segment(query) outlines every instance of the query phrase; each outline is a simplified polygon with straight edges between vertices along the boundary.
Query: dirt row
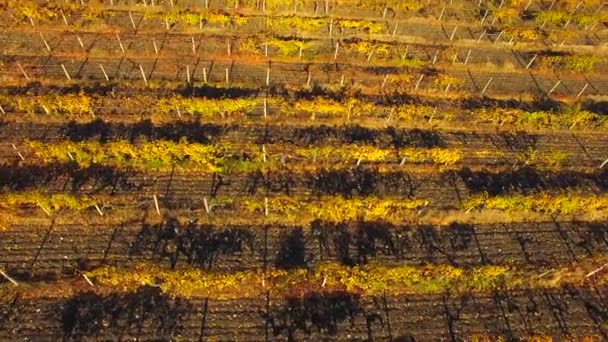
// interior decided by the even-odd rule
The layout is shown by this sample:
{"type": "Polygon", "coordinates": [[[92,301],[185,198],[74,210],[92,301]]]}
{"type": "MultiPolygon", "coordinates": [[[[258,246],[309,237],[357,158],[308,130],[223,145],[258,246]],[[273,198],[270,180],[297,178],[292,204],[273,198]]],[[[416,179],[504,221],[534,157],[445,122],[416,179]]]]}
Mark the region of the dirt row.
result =
{"type": "MultiPolygon", "coordinates": [[[[522,49],[507,43],[496,40],[498,33],[484,37],[481,33],[467,28],[460,33],[455,31],[455,40],[460,36],[466,36],[467,40],[466,44],[456,42],[442,43],[440,39],[430,39],[424,34],[425,40],[408,42],[400,36],[372,41],[375,44],[384,43],[392,46],[396,61],[406,51],[409,58],[417,58],[425,64],[447,68],[465,66],[476,67],[502,69],[503,73],[524,73],[533,56],[537,53],[541,58],[548,53],[542,49],[522,49]],[[511,47],[506,49],[504,44],[511,47]]],[[[249,59],[263,59],[263,49],[259,49],[257,56],[239,54],[239,47],[248,39],[252,39],[260,45],[264,39],[254,36],[251,32],[226,34],[226,30],[211,29],[207,32],[165,32],[129,31],[120,33],[120,41],[129,56],[155,56],[154,40],[161,58],[192,56],[192,39],[194,38],[198,55],[227,55],[228,44],[236,58],[249,59]]],[[[49,30],[43,36],[55,55],[63,55],[74,56],[88,54],[99,56],[108,55],[121,55],[120,44],[115,35],[102,32],[74,32],[49,30]]],[[[363,65],[385,65],[390,62],[382,52],[374,55],[368,60],[368,53],[350,52],[344,43],[357,43],[356,39],[349,35],[336,37],[310,35],[303,38],[311,46],[302,50],[303,59],[334,60],[335,43],[342,42],[339,50],[338,61],[343,64],[349,63],[363,65]]],[[[0,35],[0,41],[6,45],[5,54],[14,55],[47,54],[47,49],[38,31],[32,30],[15,30],[11,29],[0,35]]],[[[271,59],[286,59],[271,44],[268,51],[271,59]]],[[[596,72],[606,71],[608,63],[600,61],[594,68],[596,72]]],[[[442,27],[437,29],[445,36],[451,36],[453,27],[442,27]]],[[[530,66],[531,72],[536,70],[540,59],[530,66]]],[[[289,35],[285,37],[277,36],[273,39],[294,39],[289,35]]],[[[407,29],[415,28],[419,24],[413,23],[407,29]]],[[[297,56],[292,56],[293,60],[297,61],[297,56]]],[[[561,54],[567,55],[568,51],[561,54]]]]}
{"type": "MultiPolygon", "coordinates": [[[[98,64],[102,64],[111,79],[117,79],[143,82],[140,64],[146,75],[146,81],[162,82],[175,81],[187,83],[186,65],[190,66],[191,80],[197,84],[203,84],[203,69],[207,69],[207,81],[211,84],[245,85],[249,84],[262,85],[266,82],[268,63],[253,64],[226,60],[210,60],[199,57],[187,57],[166,61],[161,59],[140,57],[136,60],[121,58],[96,58],[92,57],[82,60],[71,58],[10,56],[8,60],[17,58],[32,78],[40,77],[58,79],[66,79],[62,64],[74,80],[101,81],[105,78],[98,64]],[[226,70],[228,70],[228,83],[226,83],[226,70]]],[[[608,93],[608,84],[601,75],[595,75],[584,78],[574,75],[565,75],[550,77],[544,77],[531,73],[527,75],[480,71],[466,69],[462,70],[448,70],[447,73],[464,83],[460,86],[451,87],[448,91],[479,93],[492,77],[487,93],[488,96],[521,94],[526,92],[532,94],[547,94],[560,81],[555,90],[556,93],[575,97],[586,84],[590,83],[585,95],[602,95],[608,93]]],[[[339,85],[342,75],[345,75],[345,84],[381,90],[385,76],[405,72],[405,70],[389,70],[376,73],[360,68],[349,68],[345,70],[338,64],[312,65],[308,63],[276,63],[272,63],[271,84],[275,86],[296,87],[334,85],[339,85]]],[[[435,94],[444,94],[446,89],[433,84],[434,77],[426,75],[419,84],[419,90],[435,94]]],[[[413,90],[418,80],[413,80],[408,89],[413,90]]],[[[387,91],[398,89],[394,85],[386,88],[387,91]]],[[[19,75],[19,69],[10,72],[14,75],[19,75]]]]}
{"type": "Polygon", "coordinates": [[[476,337],[504,338],[512,340],[535,336],[548,336],[558,339],[565,337],[603,339],[607,338],[605,326],[608,315],[605,308],[606,287],[585,287],[548,290],[505,291],[498,290],[485,294],[452,295],[448,294],[417,296],[364,298],[348,293],[312,293],[300,298],[265,298],[230,301],[172,299],[158,293],[158,289],[146,288],[132,294],[101,296],[90,293],[84,293],[65,300],[44,299],[30,300],[14,297],[0,303],[0,309],[4,322],[0,327],[0,338],[9,339],[17,335],[32,340],[55,340],[108,339],[119,340],[142,339],[166,339],[239,341],[330,340],[350,341],[377,340],[404,341],[455,340],[469,340],[476,337]]]}
{"type": "MultiPolygon", "coordinates": [[[[398,38],[416,42],[433,40],[440,43],[454,45],[469,44],[478,40],[485,31],[486,38],[492,42],[499,38],[500,32],[487,22],[485,26],[480,25],[479,19],[472,19],[470,14],[475,12],[477,5],[467,9],[465,18],[459,17],[462,12],[458,14],[451,13],[453,6],[447,6],[442,21],[432,20],[440,16],[438,12],[432,19],[411,18],[405,19],[396,15],[395,11],[390,11],[387,17],[380,20],[369,16],[369,12],[361,11],[353,16],[352,8],[346,10],[345,16],[340,13],[332,13],[333,18],[345,18],[370,19],[376,22],[385,24],[385,31],[379,34],[371,34],[373,38],[388,39],[393,38],[393,31],[398,38]],[[452,38],[451,34],[454,27],[460,27],[452,38]]],[[[123,33],[136,32],[144,34],[152,32],[161,32],[165,30],[165,22],[161,19],[144,19],[142,13],[131,12],[137,29],[133,30],[131,20],[128,11],[107,11],[113,15],[102,19],[81,21],[75,24],[84,31],[98,31],[103,28],[123,33]]],[[[261,13],[257,16],[250,16],[250,22],[243,25],[236,26],[232,24],[204,26],[206,32],[229,31],[233,34],[237,35],[243,32],[264,31],[265,16],[261,13]]],[[[567,44],[598,46],[602,41],[602,26],[593,30],[582,30],[571,24],[570,29],[578,32],[581,35],[567,44]]],[[[170,25],[170,32],[175,33],[185,33],[200,32],[198,25],[190,25],[178,23],[170,25]]],[[[364,37],[368,36],[364,30],[357,31],[352,29],[341,32],[334,28],[334,35],[357,37],[364,37]]],[[[65,28],[62,18],[58,18],[53,28],[65,28]]],[[[282,32],[294,34],[300,36],[301,32],[284,28],[279,28],[282,32]]],[[[329,34],[329,24],[327,27],[319,29],[319,36],[329,34]]],[[[557,30],[549,25],[545,27],[546,32],[551,32],[557,30]]],[[[17,25],[19,29],[32,29],[29,25],[17,25]]],[[[300,17],[309,17],[311,13],[305,13],[299,12],[300,17]]],[[[74,23],[75,19],[70,17],[69,22],[74,23]]],[[[43,28],[50,25],[43,23],[43,28]]]]}
{"type": "Polygon", "coordinates": [[[141,262],[154,262],[165,267],[188,266],[213,270],[232,271],[272,267],[287,269],[299,267],[313,267],[324,261],[335,261],[347,265],[359,265],[374,261],[390,265],[424,265],[428,263],[445,263],[461,267],[489,264],[509,265],[526,268],[533,267],[543,270],[591,257],[605,256],[608,251],[608,225],[604,222],[540,222],[530,223],[466,224],[454,223],[448,226],[415,225],[400,226],[379,222],[330,223],[315,221],[306,227],[264,226],[217,226],[195,223],[181,223],[170,219],[161,224],[147,224],[135,219],[116,226],[98,225],[56,224],[50,220],[47,226],[14,226],[0,233],[0,266],[19,281],[57,279],[85,270],[104,265],[130,267],[141,262]]]}

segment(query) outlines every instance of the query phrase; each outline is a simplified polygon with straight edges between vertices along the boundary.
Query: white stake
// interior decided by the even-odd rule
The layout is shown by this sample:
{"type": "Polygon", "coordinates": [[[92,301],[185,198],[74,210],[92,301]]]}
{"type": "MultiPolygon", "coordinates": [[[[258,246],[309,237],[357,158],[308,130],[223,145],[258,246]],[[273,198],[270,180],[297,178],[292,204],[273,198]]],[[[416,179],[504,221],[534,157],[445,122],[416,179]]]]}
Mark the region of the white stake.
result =
{"type": "Polygon", "coordinates": [[[192,47],[193,54],[196,55],[196,46],[194,37],[191,37],[192,47]]]}
{"type": "Polygon", "coordinates": [[[207,84],[208,80],[207,79],[207,69],[205,68],[203,68],[203,79],[205,84],[207,84]]]}
{"type": "Polygon", "coordinates": [[[268,87],[270,84],[270,69],[271,71],[270,67],[267,67],[266,80],[266,86],[268,87]]]}
{"type": "Polygon", "coordinates": [[[0,106],[0,113],[4,114],[5,116],[6,113],[1,105],[0,106]]]}
{"type": "Polygon", "coordinates": [[[50,53],[51,51],[51,49],[49,45],[43,35],[41,31],[40,34],[40,36],[46,48],[50,53]]]}
{"type": "Polygon", "coordinates": [[[339,42],[336,42],[335,47],[334,57],[334,61],[337,60],[339,49],[339,42]]]}
{"type": "Polygon", "coordinates": [[[92,287],[94,287],[94,285],[87,275],[86,274],[82,274],[83,276],[83,277],[88,284],[92,287]]]}
{"type": "Polygon", "coordinates": [[[415,91],[418,90],[420,84],[424,77],[424,74],[421,74],[420,77],[417,82],[415,87],[415,91]]]}
{"type": "Polygon", "coordinates": [[[210,210],[207,199],[206,197],[203,197],[203,202],[206,213],[209,214],[210,212],[210,210]]]}
{"type": "Polygon", "coordinates": [[[14,285],[17,286],[19,285],[18,282],[17,282],[11,277],[2,270],[0,270],[0,274],[6,279],[14,285]]]}
{"type": "Polygon", "coordinates": [[[152,39],[154,50],[155,50],[155,54],[158,55],[159,51],[157,45],[157,44],[154,38],[152,39]]]}
{"type": "Polygon", "coordinates": [[[548,93],[549,96],[557,87],[558,87],[561,82],[561,80],[558,80],[548,93]]]}
{"type": "Polygon", "coordinates": [[[79,45],[80,45],[82,50],[83,50],[84,53],[85,49],[82,39],[81,40],[80,36],[77,36],[77,41],[78,39],[79,45]]]}
{"type": "Polygon", "coordinates": [[[267,100],[266,97],[263,101],[263,111],[264,117],[266,120],[267,116],[267,100]]]}
{"type": "Polygon", "coordinates": [[[61,64],[61,66],[64,72],[67,79],[70,80],[71,80],[71,78],[67,70],[64,65],[65,64],[61,64]]]}
{"type": "Polygon", "coordinates": [[[107,82],[108,80],[109,82],[109,78],[105,70],[105,69],[102,64],[99,64],[100,69],[101,69],[104,76],[107,82]]]}
{"type": "Polygon", "coordinates": [[[446,5],[444,5],[440,13],[438,20],[441,21],[442,18],[445,10],[446,9],[446,5]]]}
{"type": "Polygon", "coordinates": [[[136,30],[136,25],[134,21],[134,19],[132,15],[132,12],[131,11],[127,12],[129,13],[130,20],[132,24],[133,29],[136,30]]]}
{"type": "Polygon", "coordinates": [[[95,204],[94,206],[97,211],[101,217],[102,215],[103,217],[103,213],[101,209],[98,205],[99,204],[95,204]]]}
{"type": "Polygon", "coordinates": [[[186,71],[187,79],[187,83],[190,83],[191,81],[190,72],[189,65],[186,65],[186,71]]]}
{"type": "Polygon", "coordinates": [[[156,194],[153,195],[153,196],[156,210],[158,215],[160,216],[161,215],[159,207],[158,200],[156,194]]]}
{"type": "Polygon", "coordinates": [[[535,60],[537,58],[538,54],[535,54],[526,66],[525,70],[526,68],[526,70],[529,69],[532,64],[535,60]]]}
{"type": "Polygon", "coordinates": [[[144,81],[147,86],[147,84],[148,82],[142,65],[140,63],[139,68],[141,72],[142,78],[144,81]]]}
{"type": "Polygon", "coordinates": [[[483,29],[485,30],[482,32],[477,40],[477,42],[478,44],[485,35],[486,35],[487,30],[483,29]]]}
{"type": "Polygon", "coordinates": [[[121,37],[117,34],[116,33],[116,37],[119,44],[121,50],[124,55],[125,51],[125,50],[120,38],[121,37]]]}
{"type": "Polygon", "coordinates": [[[472,51],[473,50],[469,49],[466,57],[464,63],[464,65],[467,65],[469,59],[472,51]]]}
{"type": "Polygon", "coordinates": [[[266,217],[267,215],[268,217],[269,212],[268,199],[266,196],[264,201],[265,203],[264,212],[266,217]]]}
{"type": "Polygon", "coordinates": [[[606,159],[600,166],[599,168],[602,169],[607,163],[608,165],[608,159],[606,159]]]}
{"type": "Polygon", "coordinates": [[[69,26],[67,19],[62,9],[60,9],[60,13],[66,26],[69,26]]]}
{"type": "Polygon", "coordinates": [[[490,78],[481,92],[481,95],[483,95],[489,86],[493,79],[493,77],[490,77],[490,78]]]}
{"type": "Polygon", "coordinates": [[[26,79],[27,80],[29,81],[30,79],[28,75],[22,66],[18,61],[17,64],[18,67],[21,71],[26,79]]]}
{"type": "Polygon", "coordinates": [[[229,74],[229,68],[226,68],[225,71],[226,84],[229,84],[230,83],[229,74]]]}
{"type": "Polygon", "coordinates": [[[458,28],[458,26],[454,26],[456,27],[454,28],[449,40],[452,41],[455,35],[458,28]]]}
{"type": "Polygon", "coordinates": [[[587,88],[589,85],[589,83],[586,83],[579,93],[577,94],[576,99],[578,99],[583,93],[587,88]]]}

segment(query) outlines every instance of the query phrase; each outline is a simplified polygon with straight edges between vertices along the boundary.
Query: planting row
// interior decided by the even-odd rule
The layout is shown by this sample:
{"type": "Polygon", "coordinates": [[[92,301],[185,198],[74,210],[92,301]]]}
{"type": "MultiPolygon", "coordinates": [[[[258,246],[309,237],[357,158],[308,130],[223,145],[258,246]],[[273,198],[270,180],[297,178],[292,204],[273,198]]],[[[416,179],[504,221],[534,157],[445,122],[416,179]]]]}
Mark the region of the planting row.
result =
{"type": "MultiPolygon", "coordinates": [[[[469,110],[449,108],[417,104],[402,104],[398,105],[382,104],[350,97],[340,100],[316,96],[312,99],[290,99],[283,97],[253,97],[221,98],[189,97],[178,95],[157,98],[143,95],[110,98],[99,95],[86,95],[82,92],[77,94],[51,94],[34,96],[14,95],[0,95],[0,105],[6,113],[15,113],[14,119],[23,120],[22,114],[28,114],[28,118],[33,120],[62,119],[88,119],[92,117],[101,116],[110,119],[129,114],[149,115],[155,120],[170,120],[176,118],[206,120],[233,120],[252,116],[276,119],[329,120],[383,120],[404,123],[449,124],[467,121],[485,125],[542,129],[571,129],[581,130],[598,129],[605,130],[608,126],[608,116],[582,109],[578,106],[564,106],[558,111],[539,110],[533,111],[515,108],[492,107],[469,110]]],[[[443,87],[455,82],[442,79],[438,84],[443,87]]]]}

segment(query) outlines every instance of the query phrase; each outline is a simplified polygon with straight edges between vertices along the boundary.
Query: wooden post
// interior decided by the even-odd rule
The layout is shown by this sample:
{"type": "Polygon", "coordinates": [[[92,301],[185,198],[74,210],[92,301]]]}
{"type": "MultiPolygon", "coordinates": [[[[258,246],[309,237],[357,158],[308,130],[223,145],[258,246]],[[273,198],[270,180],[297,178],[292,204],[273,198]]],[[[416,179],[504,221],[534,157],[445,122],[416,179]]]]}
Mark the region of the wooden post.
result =
{"type": "Polygon", "coordinates": [[[341,76],[340,83],[341,88],[343,85],[344,87],[345,76],[343,73],[341,76]]]}
{"type": "Polygon", "coordinates": [[[231,42],[228,38],[227,40],[227,50],[228,56],[231,56],[231,42]]]}
{"type": "Polygon", "coordinates": [[[381,87],[381,89],[384,89],[388,80],[389,75],[387,74],[386,74],[383,80],[381,87]]]}
{"type": "Polygon", "coordinates": [[[432,60],[432,64],[433,66],[436,62],[438,57],[439,50],[440,49],[436,50],[436,52],[432,60]]]}
{"type": "Polygon", "coordinates": [[[311,78],[312,76],[310,71],[308,71],[307,76],[307,78],[306,87],[310,87],[311,83],[311,78]]]}
{"type": "Polygon", "coordinates": [[[599,168],[602,169],[604,166],[608,164],[608,159],[606,159],[600,166],[599,168]]]}
{"type": "Polygon", "coordinates": [[[192,49],[194,55],[196,55],[196,48],[195,41],[194,37],[191,37],[192,49]]]}
{"type": "Polygon", "coordinates": [[[186,71],[187,79],[187,83],[191,83],[190,72],[189,65],[186,65],[186,71]]]}
{"type": "Polygon", "coordinates": [[[67,70],[64,65],[65,64],[61,64],[61,66],[67,79],[71,81],[71,78],[67,70]]]}
{"type": "Polygon", "coordinates": [[[157,44],[154,38],[152,39],[154,50],[155,50],[155,54],[158,55],[159,51],[157,45],[157,44]]]}
{"type": "Polygon", "coordinates": [[[142,78],[144,81],[147,86],[147,84],[148,82],[142,65],[140,63],[139,68],[141,72],[142,78]]]}
{"type": "Polygon", "coordinates": [[[209,83],[208,82],[207,73],[207,69],[205,68],[203,68],[203,79],[205,84],[209,83]]]}
{"type": "Polygon", "coordinates": [[[264,204],[264,212],[265,216],[268,216],[269,212],[268,199],[269,198],[265,197],[264,204]]]}
{"type": "Polygon", "coordinates": [[[397,24],[396,22],[393,30],[391,36],[392,37],[394,38],[396,34],[398,27],[398,23],[399,25],[398,21],[397,24]]]}
{"type": "Polygon", "coordinates": [[[226,84],[229,84],[230,83],[229,74],[229,68],[226,68],[225,70],[225,74],[226,84]]]}
{"type": "Polygon", "coordinates": [[[109,82],[109,78],[105,70],[105,69],[102,64],[99,64],[100,69],[101,69],[104,76],[107,82],[108,80],[109,82]]]}
{"type": "Polygon", "coordinates": [[[493,77],[490,77],[490,78],[486,84],[481,92],[481,95],[483,95],[489,86],[493,79],[493,77]]]}
{"type": "Polygon", "coordinates": [[[333,18],[330,18],[329,27],[329,37],[331,37],[333,33],[333,18]]]}
{"type": "Polygon", "coordinates": [[[29,81],[30,79],[28,75],[22,66],[18,61],[17,64],[18,68],[19,68],[26,79],[27,80],[29,81]]]}
{"type": "Polygon", "coordinates": [[[0,104],[0,114],[1,112],[4,116],[6,113],[2,106],[0,104]]]}
{"type": "Polygon", "coordinates": [[[531,5],[533,0],[529,0],[529,1],[526,6],[525,5],[524,11],[527,11],[528,9],[531,5]]]}
{"type": "Polygon", "coordinates": [[[98,205],[99,204],[95,204],[94,206],[97,211],[101,217],[102,215],[103,217],[103,213],[101,209],[98,205]]]}

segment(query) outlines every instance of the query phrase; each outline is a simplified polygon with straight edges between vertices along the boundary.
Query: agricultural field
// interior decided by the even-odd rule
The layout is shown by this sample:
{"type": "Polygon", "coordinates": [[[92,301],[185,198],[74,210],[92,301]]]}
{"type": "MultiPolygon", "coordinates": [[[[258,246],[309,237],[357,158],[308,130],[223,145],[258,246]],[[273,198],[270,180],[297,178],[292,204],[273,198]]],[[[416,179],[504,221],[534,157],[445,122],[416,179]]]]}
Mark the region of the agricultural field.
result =
{"type": "Polygon", "coordinates": [[[599,341],[608,339],[608,2],[593,0],[0,0],[0,340],[68,341],[95,340],[256,341],[599,341]]]}

